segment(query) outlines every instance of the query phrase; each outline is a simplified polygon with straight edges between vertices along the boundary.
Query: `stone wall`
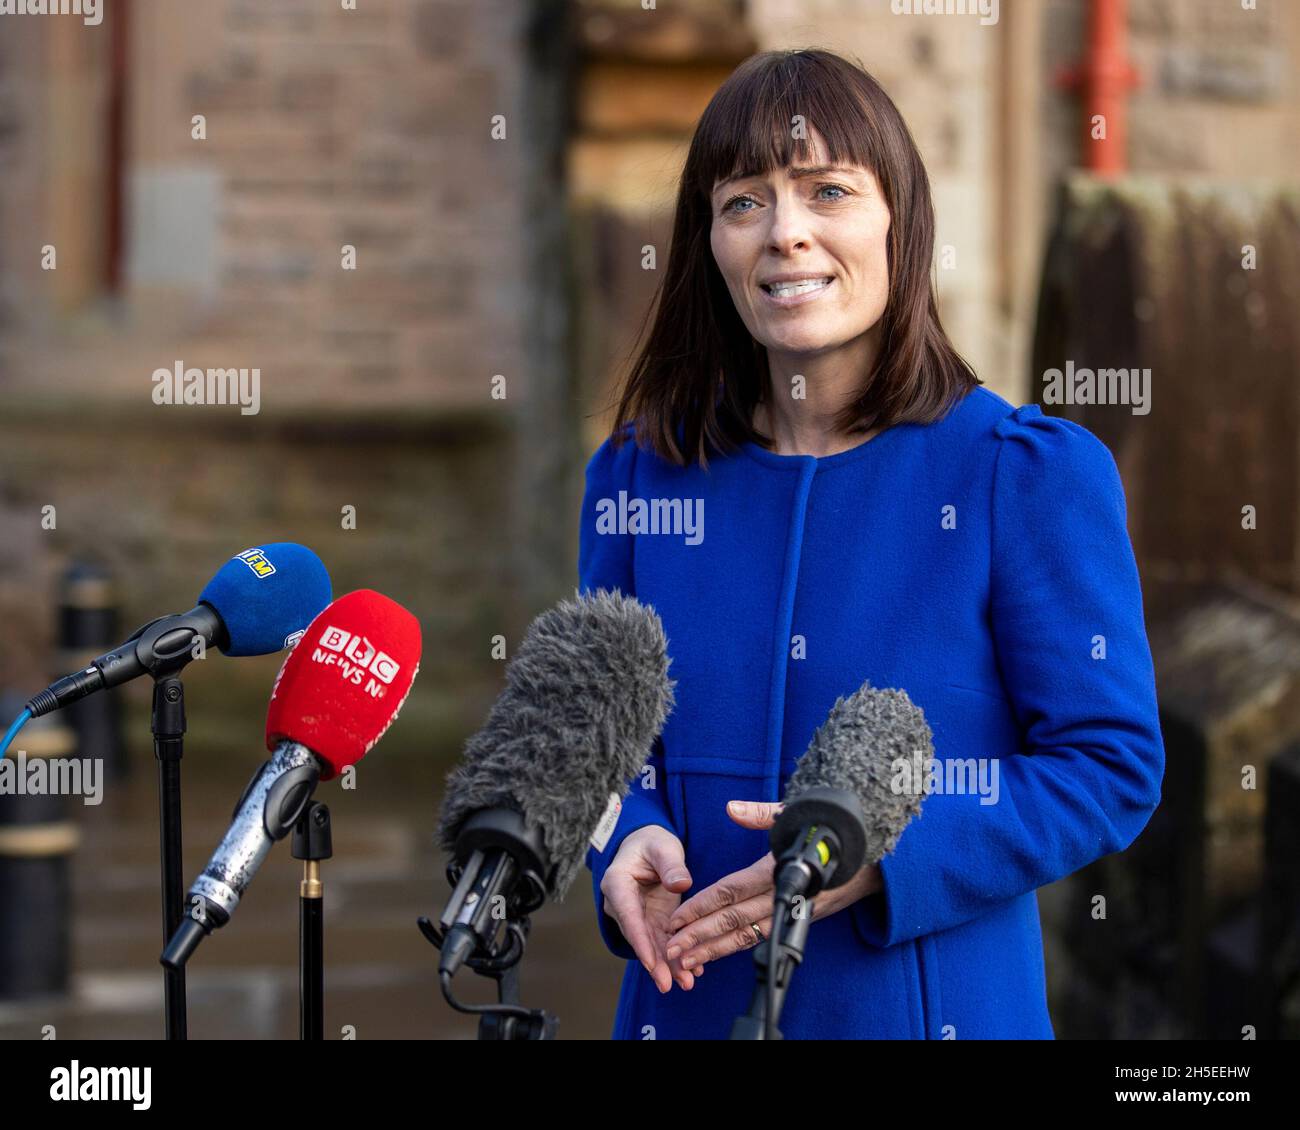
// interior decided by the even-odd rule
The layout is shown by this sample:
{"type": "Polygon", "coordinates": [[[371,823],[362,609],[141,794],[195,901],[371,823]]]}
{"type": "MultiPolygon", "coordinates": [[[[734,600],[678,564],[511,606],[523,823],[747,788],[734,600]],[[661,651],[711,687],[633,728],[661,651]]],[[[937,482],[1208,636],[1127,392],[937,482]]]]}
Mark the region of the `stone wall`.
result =
{"type": "MultiPolygon", "coordinates": [[[[129,624],[188,604],[224,558],[257,540],[300,539],[318,550],[334,574],[336,591],[373,586],[409,604],[425,625],[426,661],[409,709],[450,737],[477,725],[501,675],[489,651],[497,633],[514,642],[528,616],[572,584],[578,471],[563,316],[568,300],[555,249],[563,244],[563,89],[548,46],[567,41],[553,1],[367,0],[352,8],[326,0],[175,2],[167,0],[107,0],[101,26],[70,17],[7,17],[0,40],[0,399],[0,614],[6,625],[0,680],[25,684],[49,663],[54,579],[67,560],[93,553],[117,569],[129,624]],[[255,415],[232,405],[158,405],[153,372],[175,366],[258,370],[261,402],[255,415]],[[115,163],[110,145],[114,94],[122,98],[126,149],[115,163]],[[123,229],[119,284],[110,283],[111,228],[123,229]],[[121,215],[114,220],[111,183],[122,185],[121,215]],[[355,529],[343,528],[343,507],[355,507],[355,529]]],[[[260,714],[271,672],[249,663],[232,673],[241,705],[260,714]]]]}

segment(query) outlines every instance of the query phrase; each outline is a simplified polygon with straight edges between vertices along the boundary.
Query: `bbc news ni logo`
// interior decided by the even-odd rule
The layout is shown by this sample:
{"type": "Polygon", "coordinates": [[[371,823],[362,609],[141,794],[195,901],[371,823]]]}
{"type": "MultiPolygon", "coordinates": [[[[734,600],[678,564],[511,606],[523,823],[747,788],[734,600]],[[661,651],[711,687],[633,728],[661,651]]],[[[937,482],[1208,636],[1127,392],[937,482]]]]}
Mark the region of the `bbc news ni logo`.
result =
{"type": "Polygon", "coordinates": [[[344,680],[360,687],[367,672],[372,676],[365,682],[365,690],[374,698],[382,698],[400,670],[400,664],[385,652],[378,650],[367,637],[331,625],[326,627],[312,655],[312,660],[323,665],[336,667],[344,680]]]}

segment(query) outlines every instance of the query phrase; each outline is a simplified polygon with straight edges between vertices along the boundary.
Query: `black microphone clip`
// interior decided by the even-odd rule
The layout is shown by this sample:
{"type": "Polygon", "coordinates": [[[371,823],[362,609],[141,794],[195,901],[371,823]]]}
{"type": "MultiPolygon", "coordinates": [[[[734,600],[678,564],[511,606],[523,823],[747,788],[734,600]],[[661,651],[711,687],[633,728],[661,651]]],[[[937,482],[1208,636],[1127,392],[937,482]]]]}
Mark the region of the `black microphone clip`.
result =
{"type": "MultiPolygon", "coordinates": [[[[523,921],[545,902],[551,868],[540,828],[529,828],[522,814],[510,808],[494,808],[477,811],[467,818],[457,833],[453,857],[446,870],[454,889],[436,926],[424,932],[441,951],[440,972],[453,975],[464,963],[474,967],[475,961],[498,962],[506,955],[496,950],[495,938],[504,922],[523,921]]],[[[506,941],[512,949],[516,942],[506,941]]]]}
{"type": "Polygon", "coordinates": [[[824,787],[806,789],[786,805],[778,815],[770,834],[771,849],[776,859],[776,899],[788,902],[798,896],[810,897],[848,882],[862,867],[866,854],[866,830],[861,805],[856,796],[846,790],[824,787]]]}
{"type": "Polygon", "coordinates": [[[215,609],[206,604],[200,604],[189,612],[160,617],[144,625],[118,647],[95,658],[82,670],[58,680],[25,703],[33,719],[66,706],[99,690],[115,687],[146,673],[156,680],[175,675],[209,646],[226,647],[229,642],[225,626],[215,609]],[[200,640],[202,651],[195,644],[200,640]]]}
{"type": "Polygon", "coordinates": [[[457,833],[453,858],[446,871],[454,890],[437,924],[424,917],[417,919],[422,935],[440,952],[439,979],[444,998],[456,1011],[480,1015],[479,1036],[481,1040],[529,1040],[554,1038],[559,1020],[543,1010],[523,1008],[519,1002],[519,963],[522,959],[530,926],[529,915],[544,904],[553,870],[540,827],[530,828],[520,812],[505,807],[479,810],[467,817],[457,833]],[[451,987],[452,977],[463,966],[498,983],[497,1005],[468,1005],[456,999],[451,987]]]}

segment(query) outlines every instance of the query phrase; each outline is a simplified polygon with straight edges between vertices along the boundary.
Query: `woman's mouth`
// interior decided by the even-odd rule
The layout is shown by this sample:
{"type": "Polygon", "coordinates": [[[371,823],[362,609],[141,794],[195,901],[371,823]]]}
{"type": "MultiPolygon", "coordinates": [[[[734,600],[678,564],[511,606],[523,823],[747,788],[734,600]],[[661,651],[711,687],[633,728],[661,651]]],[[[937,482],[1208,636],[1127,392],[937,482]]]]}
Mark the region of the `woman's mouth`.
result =
{"type": "Polygon", "coordinates": [[[760,284],[760,288],[773,304],[783,307],[797,305],[813,300],[822,294],[833,282],[834,278],[830,276],[791,282],[760,284]]]}

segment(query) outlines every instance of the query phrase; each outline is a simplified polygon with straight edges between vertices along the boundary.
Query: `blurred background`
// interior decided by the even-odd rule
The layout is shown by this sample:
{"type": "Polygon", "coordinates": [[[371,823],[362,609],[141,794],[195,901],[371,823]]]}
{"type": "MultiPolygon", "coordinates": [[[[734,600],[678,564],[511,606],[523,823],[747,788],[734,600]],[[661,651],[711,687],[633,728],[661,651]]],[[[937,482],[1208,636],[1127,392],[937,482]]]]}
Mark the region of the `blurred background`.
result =
{"type": "MultiPolygon", "coordinates": [[[[607,430],[609,394],[626,368],[666,260],[676,179],[697,117],[730,70],[756,50],[819,45],[860,59],[899,104],[930,170],[937,216],[935,272],[946,329],[985,383],[1015,404],[1040,401],[1050,368],[1150,368],[1150,412],[1116,404],[1043,406],[1085,424],[1110,446],[1124,477],[1158,677],[1168,758],[1164,804],[1136,846],[1040,892],[1053,1019],[1060,1038],[1300,1035],[1300,506],[1300,4],[1271,0],[1007,0],[995,5],[858,0],[105,0],[99,24],[70,15],[0,15],[0,690],[26,697],[158,614],[186,610],[223,560],[257,541],[300,540],[323,557],[338,593],[376,587],[418,614],[426,637],[421,674],[402,716],[351,791],[321,790],[333,810],[335,858],[325,864],[328,1038],[473,1037],[475,1023],[446,1009],[415,916],[438,912],[447,889],[432,838],[443,777],[500,687],[503,665],[532,615],[573,590],[583,463],[607,430]],[[176,367],[259,369],[261,406],[154,404],[152,373],[176,367]]],[[[18,739],[31,756],[103,756],[112,775],[101,805],[0,796],[0,1036],[150,1038],[162,1035],[156,777],[144,679],[78,716],[54,715],[18,739]]],[[[188,971],[191,1037],[290,1038],[297,1034],[297,864],[281,846],[249,892],[235,925],[211,939],[188,971]]],[[[278,656],[190,666],[185,771],[185,881],[205,863],[261,753],[265,705],[278,656]]],[[[559,1013],[562,1037],[606,1037],[622,967],[600,944],[585,882],[535,919],[523,1000],[559,1013]]]]}

